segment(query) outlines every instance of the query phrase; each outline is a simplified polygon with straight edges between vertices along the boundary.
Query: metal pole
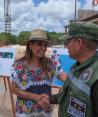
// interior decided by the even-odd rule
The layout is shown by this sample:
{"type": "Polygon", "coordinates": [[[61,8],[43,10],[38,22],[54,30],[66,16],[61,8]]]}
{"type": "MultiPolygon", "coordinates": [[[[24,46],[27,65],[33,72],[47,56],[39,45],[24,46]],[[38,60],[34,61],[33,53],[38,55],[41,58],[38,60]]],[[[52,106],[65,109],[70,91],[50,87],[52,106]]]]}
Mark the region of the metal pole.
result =
{"type": "Polygon", "coordinates": [[[77,16],[77,12],[76,14],[77,10],[76,12],[77,8],[77,1],[75,0],[75,13],[74,18],[76,21],[77,16]]]}
{"type": "Polygon", "coordinates": [[[4,43],[5,44],[9,44],[9,40],[11,36],[11,0],[4,0],[4,12],[5,26],[5,39],[6,39],[4,43]]]}

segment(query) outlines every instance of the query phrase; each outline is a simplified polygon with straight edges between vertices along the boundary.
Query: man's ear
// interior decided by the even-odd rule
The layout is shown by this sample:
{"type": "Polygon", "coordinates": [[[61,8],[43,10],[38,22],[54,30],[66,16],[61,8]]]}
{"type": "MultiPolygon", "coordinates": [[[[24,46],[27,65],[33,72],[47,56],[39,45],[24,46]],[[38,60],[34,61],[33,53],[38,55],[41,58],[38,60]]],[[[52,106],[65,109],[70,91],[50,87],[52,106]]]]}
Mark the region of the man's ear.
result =
{"type": "Polygon", "coordinates": [[[82,39],[80,38],[76,41],[78,41],[78,44],[77,49],[79,50],[83,49],[84,45],[84,43],[82,39]]]}

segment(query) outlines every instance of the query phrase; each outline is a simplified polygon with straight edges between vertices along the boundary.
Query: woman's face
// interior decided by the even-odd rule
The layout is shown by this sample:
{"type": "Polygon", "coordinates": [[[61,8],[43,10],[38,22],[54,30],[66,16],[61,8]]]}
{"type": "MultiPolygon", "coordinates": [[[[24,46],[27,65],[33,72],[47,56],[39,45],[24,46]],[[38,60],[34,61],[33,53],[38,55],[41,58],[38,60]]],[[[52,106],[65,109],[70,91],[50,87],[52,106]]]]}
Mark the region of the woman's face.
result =
{"type": "Polygon", "coordinates": [[[44,56],[47,48],[47,42],[43,41],[34,41],[36,42],[31,43],[33,42],[30,42],[29,46],[32,51],[33,55],[33,57],[37,57],[40,58],[44,56]]]}

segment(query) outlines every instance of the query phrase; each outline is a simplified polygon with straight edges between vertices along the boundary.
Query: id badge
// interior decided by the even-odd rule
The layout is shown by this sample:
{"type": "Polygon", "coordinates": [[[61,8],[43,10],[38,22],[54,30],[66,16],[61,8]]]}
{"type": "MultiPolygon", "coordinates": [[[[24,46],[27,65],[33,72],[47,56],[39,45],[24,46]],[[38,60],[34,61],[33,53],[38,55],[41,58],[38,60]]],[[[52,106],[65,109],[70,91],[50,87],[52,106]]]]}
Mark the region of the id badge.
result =
{"type": "Polygon", "coordinates": [[[70,97],[70,101],[67,112],[74,116],[75,117],[85,117],[86,109],[86,104],[77,99],[73,97],[70,97]]]}

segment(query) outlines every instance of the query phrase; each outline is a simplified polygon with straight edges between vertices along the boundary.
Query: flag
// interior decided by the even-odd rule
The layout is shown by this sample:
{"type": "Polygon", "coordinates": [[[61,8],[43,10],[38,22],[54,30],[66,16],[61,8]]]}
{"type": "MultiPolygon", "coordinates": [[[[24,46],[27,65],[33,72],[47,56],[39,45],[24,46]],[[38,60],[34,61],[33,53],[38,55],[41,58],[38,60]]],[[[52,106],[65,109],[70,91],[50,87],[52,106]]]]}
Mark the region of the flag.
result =
{"type": "Polygon", "coordinates": [[[98,0],[93,0],[92,3],[93,6],[97,6],[98,4],[98,0]]]}

